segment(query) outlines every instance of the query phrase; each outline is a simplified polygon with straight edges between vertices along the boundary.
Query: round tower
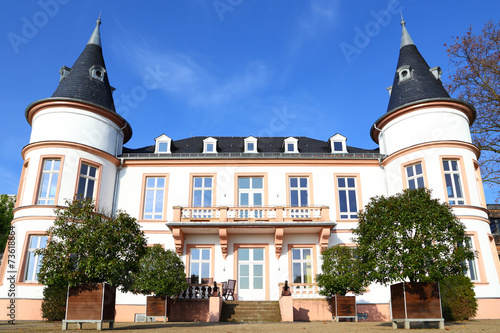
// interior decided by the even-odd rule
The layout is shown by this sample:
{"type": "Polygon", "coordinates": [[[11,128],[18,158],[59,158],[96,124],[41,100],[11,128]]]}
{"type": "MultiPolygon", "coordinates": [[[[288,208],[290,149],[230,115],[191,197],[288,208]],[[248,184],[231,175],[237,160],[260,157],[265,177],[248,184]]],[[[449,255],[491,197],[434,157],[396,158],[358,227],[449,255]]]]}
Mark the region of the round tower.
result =
{"type": "Polygon", "coordinates": [[[456,215],[466,227],[467,239],[477,253],[477,258],[473,261],[465,263],[468,269],[467,273],[476,286],[475,291],[480,304],[488,302],[490,298],[500,299],[500,292],[494,288],[498,285],[498,277],[495,268],[499,264],[490,231],[485,199],[478,162],[480,153],[477,147],[473,145],[469,129],[475,119],[476,113],[474,107],[468,103],[451,98],[444,88],[440,79],[441,71],[439,67],[430,68],[416,47],[409,34],[402,19],[402,33],[399,57],[392,87],[389,88],[390,98],[387,112],[375,122],[371,129],[371,137],[379,145],[380,153],[387,155],[380,162],[386,173],[387,194],[392,195],[406,188],[426,187],[432,190],[432,195],[449,204],[456,215]]]}
{"type": "Polygon", "coordinates": [[[34,102],[27,107],[25,115],[32,128],[29,144],[23,149],[24,167],[20,187],[16,219],[21,213],[24,207],[34,207],[38,210],[56,205],[64,205],[65,200],[80,197],[93,199],[99,208],[111,211],[114,196],[116,172],[120,163],[116,156],[121,155],[123,144],[131,138],[132,132],[130,125],[121,116],[116,113],[112,95],[114,89],[110,86],[102,52],[100,33],[100,18],[85,48],[71,68],[65,66],[61,67],[59,85],[51,97],[34,102]]]}

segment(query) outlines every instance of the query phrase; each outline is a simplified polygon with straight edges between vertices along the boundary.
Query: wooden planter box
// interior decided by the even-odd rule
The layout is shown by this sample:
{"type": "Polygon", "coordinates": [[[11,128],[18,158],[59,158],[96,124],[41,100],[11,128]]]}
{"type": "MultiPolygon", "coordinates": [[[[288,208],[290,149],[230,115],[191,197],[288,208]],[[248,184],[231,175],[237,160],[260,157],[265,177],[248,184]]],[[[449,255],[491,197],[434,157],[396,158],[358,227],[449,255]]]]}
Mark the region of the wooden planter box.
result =
{"type": "Polygon", "coordinates": [[[442,312],[440,298],[439,283],[435,282],[418,282],[414,283],[406,282],[391,285],[391,309],[393,325],[397,329],[397,322],[405,322],[405,328],[410,329],[410,321],[439,321],[440,327],[444,328],[444,320],[442,316],[442,312]]]}
{"type": "Polygon", "coordinates": [[[357,313],[356,296],[347,296],[335,295],[332,299],[332,316],[334,320],[338,322],[340,318],[353,319],[357,322],[357,313]]]}
{"type": "Polygon", "coordinates": [[[115,315],[116,288],[106,283],[101,284],[83,285],[75,287],[70,287],[68,291],[65,320],[63,320],[63,330],[67,329],[67,323],[77,323],[81,329],[81,323],[88,322],[97,323],[97,328],[101,330],[103,322],[108,322],[111,330],[112,329],[115,315]]]}
{"type": "Polygon", "coordinates": [[[163,318],[165,322],[168,315],[168,298],[164,297],[152,296],[147,296],[146,309],[146,321],[147,321],[153,317],[163,317],[163,318]]]}

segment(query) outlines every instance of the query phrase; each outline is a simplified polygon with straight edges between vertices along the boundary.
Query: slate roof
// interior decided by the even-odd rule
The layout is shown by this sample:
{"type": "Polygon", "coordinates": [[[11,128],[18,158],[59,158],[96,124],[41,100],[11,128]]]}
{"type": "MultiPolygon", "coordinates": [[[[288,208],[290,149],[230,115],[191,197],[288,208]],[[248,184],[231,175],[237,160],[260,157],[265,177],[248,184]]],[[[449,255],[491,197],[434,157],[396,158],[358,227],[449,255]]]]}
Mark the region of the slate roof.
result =
{"type": "Polygon", "coordinates": [[[109,84],[107,72],[104,73],[103,81],[92,78],[89,71],[91,67],[95,65],[105,67],[100,40],[100,35],[99,26],[101,22],[99,18],[95,30],[85,48],[73,65],[70,71],[67,75],[61,82],[53,94],[51,98],[67,98],[90,103],[104,108],[115,113],[115,107],[112,95],[113,88],[109,84]]]}
{"type": "Polygon", "coordinates": [[[387,111],[390,112],[402,106],[416,101],[439,98],[445,98],[450,99],[449,95],[443,86],[441,80],[436,78],[429,69],[430,68],[411,39],[404,25],[404,21],[402,21],[403,30],[402,34],[400,51],[397,69],[405,65],[410,66],[413,71],[412,78],[399,83],[399,75],[397,70],[395,74],[390,98],[387,111]]]}
{"type": "MultiPolygon", "coordinates": [[[[203,153],[203,140],[209,137],[198,136],[184,139],[173,141],[172,139],[171,148],[171,154],[182,153],[203,153]]],[[[298,147],[299,153],[318,153],[331,154],[331,148],[328,141],[324,141],[313,139],[306,137],[294,137],[298,139],[298,147]]],[[[244,141],[246,137],[213,137],[217,142],[217,153],[244,153],[244,141]]],[[[288,137],[257,137],[257,149],[258,153],[284,153],[283,141],[288,137]]],[[[147,154],[154,153],[155,149],[155,145],[150,145],[142,148],[132,149],[125,147],[123,149],[123,154],[147,154]]],[[[379,154],[379,148],[370,150],[347,146],[348,153],[362,153],[379,154]]]]}

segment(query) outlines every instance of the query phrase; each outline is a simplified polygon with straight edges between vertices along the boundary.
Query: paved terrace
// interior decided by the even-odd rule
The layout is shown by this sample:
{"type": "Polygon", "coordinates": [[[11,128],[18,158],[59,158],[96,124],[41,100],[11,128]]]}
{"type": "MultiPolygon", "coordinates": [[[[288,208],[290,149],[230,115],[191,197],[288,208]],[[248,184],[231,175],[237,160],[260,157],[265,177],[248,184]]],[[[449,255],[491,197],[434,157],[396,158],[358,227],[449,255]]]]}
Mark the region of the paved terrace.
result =
{"type": "MultiPolygon", "coordinates": [[[[401,325],[398,330],[393,330],[390,322],[344,322],[336,323],[332,322],[284,323],[196,323],[192,322],[184,323],[172,323],[157,322],[153,323],[115,323],[113,331],[122,332],[136,332],[140,333],[159,332],[264,332],[284,332],[288,333],[297,332],[317,333],[326,332],[398,332],[409,331],[403,329],[401,325]]],[[[500,320],[475,320],[463,322],[445,322],[445,331],[462,332],[500,332],[500,320]]],[[[15,322],[15,325],[11,325],[4,321],[0,323],[0,331],[21,332],[61,332],[61,322],[26,321],[15,322]]],[[[91,331],[97,332],[95,324],[84,324],[82,330],[76,330],[76,325],[70,325],[69,330],[74,332],[91,331]]],[[[444,332],[437,329],[437,324],[429,329],[424,329],[416,323],[412,325],[412,331],[424,332],[444,332]]],[[[107,331],[107,326],[105,323],[103,329],[107,331]]]]}

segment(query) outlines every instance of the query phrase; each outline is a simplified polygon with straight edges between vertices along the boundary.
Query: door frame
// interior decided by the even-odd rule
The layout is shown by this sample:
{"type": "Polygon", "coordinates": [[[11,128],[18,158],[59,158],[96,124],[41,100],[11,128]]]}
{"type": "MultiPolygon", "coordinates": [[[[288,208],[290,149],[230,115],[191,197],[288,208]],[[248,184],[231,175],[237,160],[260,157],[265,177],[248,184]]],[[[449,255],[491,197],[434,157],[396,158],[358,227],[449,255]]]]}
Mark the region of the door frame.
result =
{"type": "MultiPolygon", "coordinates": [[[[233,263],[234,261],[233,270],[233,276],[237,282],[238,280],[238,248],[264,248],[264,280],[265,296],[265,300],[270,300],[270,285],[269,280],[270,282],[269,271],[269,243],[233,243],[233,263]]],[[[234,292],[235,296],[235,300],[238,300],[239,283],[236,283],[236,287],[234,292]]]]}

